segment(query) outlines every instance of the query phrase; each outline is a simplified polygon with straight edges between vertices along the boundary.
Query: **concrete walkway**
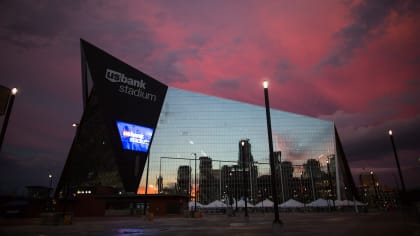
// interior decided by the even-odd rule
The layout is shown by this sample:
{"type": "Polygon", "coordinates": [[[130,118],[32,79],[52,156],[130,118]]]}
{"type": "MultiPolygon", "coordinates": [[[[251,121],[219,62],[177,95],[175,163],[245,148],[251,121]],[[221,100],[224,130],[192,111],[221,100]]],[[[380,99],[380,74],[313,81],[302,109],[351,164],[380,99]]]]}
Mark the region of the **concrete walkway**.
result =
{"type": "Polygon", "coordinates": [[[318,236],[328,236],[373,235],[420,236],[420,224],[411,218],[403,217],[400,212],[384,213],[372,213],[362,214],[333,212],[335,213],[280,213],[280,218],[284,223],[282,227],[272,226],[273,214],[253,213],[247,219],[242,216],[230,217],[223,215],[206,215],[201,218],[157,218],[152,221],[148,221],[143,217],[110,217],[88,218],[75,218],[72,225],[63,225],[53,226],[33,224],[28,224],[17,225],[16,221],[9,220],[10,224],[7,224],[7,220],[3,220],[0,229],[0,235],[25,235],[48,236],[89,235],[115,236],[160,235],[168,235],[172,236],[187,235],[203,236],[210,235],[227,235],[231,236],[238,235],[278,235],[299,236],[303,235],[318,236]]]}

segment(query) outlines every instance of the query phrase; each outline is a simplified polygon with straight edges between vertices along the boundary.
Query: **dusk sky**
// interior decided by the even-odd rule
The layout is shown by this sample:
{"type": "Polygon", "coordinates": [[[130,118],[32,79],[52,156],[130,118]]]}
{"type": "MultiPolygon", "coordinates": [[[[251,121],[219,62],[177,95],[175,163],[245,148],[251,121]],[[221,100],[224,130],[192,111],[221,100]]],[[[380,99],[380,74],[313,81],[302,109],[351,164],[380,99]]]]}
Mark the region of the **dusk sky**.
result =
{"type": "Polygon", "coordinates": [[[4,1],[0,2],[0,48],[2,53],[0,85],[19,88],[0,157],[0,193],[20,193],[25,185],[48,185],[48,174],[53,173],[55,185],[60,175],[75,133],[71,124],[79,121],[82,114],[81,72],[80,65],[80,38],[85,39],[147,74],[173,87],[264,106],[264,96],[261,82],[267,77],[270,83],[270,101],[272,108],[328,120],[335,122],[348,160],[354,176],[363,171],[374,170],[387,185],[395,186],[398,175],[387,129],[392,129],[407,187],[420,187],[420,1],[378,0],[290,0],[210,1],[206,0],[128,1],[4,1]]]}

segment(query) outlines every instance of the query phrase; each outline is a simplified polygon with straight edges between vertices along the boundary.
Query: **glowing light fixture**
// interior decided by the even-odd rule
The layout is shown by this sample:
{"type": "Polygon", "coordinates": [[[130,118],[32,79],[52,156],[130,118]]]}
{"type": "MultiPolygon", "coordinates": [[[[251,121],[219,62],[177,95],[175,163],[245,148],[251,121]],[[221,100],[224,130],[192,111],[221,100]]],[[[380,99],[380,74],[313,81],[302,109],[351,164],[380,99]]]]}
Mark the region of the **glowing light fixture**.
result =
{"type": "Polygon", "coordinates": [[[264,80],[263,85],[264,88],[268,88],[268,81],[266,80],[264,80]]]}

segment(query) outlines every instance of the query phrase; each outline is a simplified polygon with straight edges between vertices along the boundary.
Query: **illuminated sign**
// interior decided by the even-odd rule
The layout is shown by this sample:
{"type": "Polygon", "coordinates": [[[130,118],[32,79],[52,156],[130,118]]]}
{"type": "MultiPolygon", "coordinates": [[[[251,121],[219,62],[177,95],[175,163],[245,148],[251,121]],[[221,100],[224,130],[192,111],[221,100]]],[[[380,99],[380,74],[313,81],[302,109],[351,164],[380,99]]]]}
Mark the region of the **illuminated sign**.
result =
{"type": "Polygon", "coordinates": [[[116,121],[116,123],[118,130],[123,149],[127,150],[143,152],[148,152],[149,147],[154,130],[151,128],[119,121],[116,121]]]}
{"type": "Polygon", "coordinates": [[[128,77],[123,73],[112,70],[108,68],[105,73],[105,79],[113,83],[119,83],[123,85],[120,85],[118,90],[119,92],[147,100],[151,101],[156,102],[156,95],[145,91],[146,89],[146,84],[143,80],[139,80],[128,77]]]}

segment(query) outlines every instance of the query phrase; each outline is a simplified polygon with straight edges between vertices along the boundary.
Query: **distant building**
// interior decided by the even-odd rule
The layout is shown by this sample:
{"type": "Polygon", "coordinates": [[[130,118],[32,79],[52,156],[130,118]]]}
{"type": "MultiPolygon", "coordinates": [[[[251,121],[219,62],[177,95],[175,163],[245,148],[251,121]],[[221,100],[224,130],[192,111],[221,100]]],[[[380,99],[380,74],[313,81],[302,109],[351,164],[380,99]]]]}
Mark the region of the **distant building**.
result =
{"type": "Polygon", "coordinates": [[[379,193],[378,189],[379,185],[379,181],[375,173],[371,172],[372,173],[366,172],[368,173],[361,173],[359,176],[359,190],[361,194],[361,200],[365,202],[370,203],[371,206],[375,206],[378,204],[379,198],[379,193]]]}
{"type": "Polygon", "coordinates": [[[163,178],[160,174],[159,176],[156,180],[156,184],[158,187],[158,193],[160,194],[164,193],[163,178]]]}
{"type": "Polygon", "coordinates": [[[381,182],[377,175],[373,172],[368,172],[359,174],[359,188],[361,199],[364,202],[369,203],[370,206],[382,208],[394,208],[397,206],[399,199],[398,195],[398,191],[394,188],[389,187],[381,184],[381,182]]]}
{"type": "Polygon", "coordinates": [[[241,171],[236,174],[238,179],[236,179],[239,190],[238,194],[240,199],[244,199],[246,195],[248,201],[252,201],[256,198],[257,192],[255,191],[255,187],[257,183],[258,172],[258,168],[259,167],[255,166],[253,157],[251,149],[251,144],[249,139],[243,139],[239,141],[238,154],[238,167],[236,171],[241,171]]]}
{"type": "Polygon", "coordinates": [[[251,149],[251,145],[249,141],[249,139],[244,139],[239,141],[239,147],[238,164],[240,168],[243,168],[244,164],[246,169],[247,168],[248,168],[250,163],[252,163],[254,162],[251,149]]]}
{"type": "Polygon", "coordinates": [[[216,200],[219,192],[219,182],[217,182],[215,176],[213,175],[212,168],[212,159],[208,157],[204,156],[203,156],[199,158],[200,164],[199,187],[199,192],[198,196],[201,203],[206,204],[210,203],[214,200],[216,200]]]}
{"type": "Polygon", "coordinates": [[[191,167],[189,166],[179,166],[178,168],[177,181],[178,193],[180,193],[182,195],[190,196],[191,194],[191,167]]]}

